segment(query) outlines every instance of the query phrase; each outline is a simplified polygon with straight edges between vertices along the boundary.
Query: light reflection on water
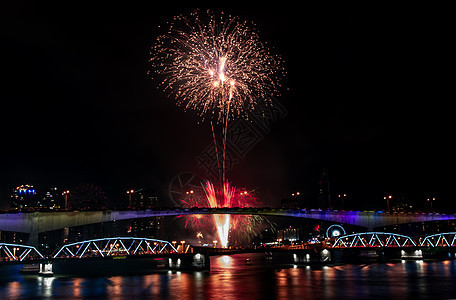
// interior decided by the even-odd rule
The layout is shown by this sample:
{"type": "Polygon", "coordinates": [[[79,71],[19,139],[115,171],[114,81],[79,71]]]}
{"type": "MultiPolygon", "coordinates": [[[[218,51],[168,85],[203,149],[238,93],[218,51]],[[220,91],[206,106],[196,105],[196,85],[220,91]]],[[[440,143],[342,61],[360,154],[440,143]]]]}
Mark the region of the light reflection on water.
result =
{"type": "Polygon", "coordinates": [[[109,299],[154,298],[177,299],[260,299],[320,299],[413,298],[426,299],[456,298],[456,286],[452,285],[456,278],[456,261],[400,261],[392,263],[379,263],[314,267],[304,266],[279,268],[263,258],[262,254],[238,254],[240,255],[211,257],[211,272],[168,272],[139,276],[125,276],[74,278],[57,277],[45,278],[34,276],[13,275],[0,277],[0,299],[47,298],[84,298],[88,297],[109,299]]]}

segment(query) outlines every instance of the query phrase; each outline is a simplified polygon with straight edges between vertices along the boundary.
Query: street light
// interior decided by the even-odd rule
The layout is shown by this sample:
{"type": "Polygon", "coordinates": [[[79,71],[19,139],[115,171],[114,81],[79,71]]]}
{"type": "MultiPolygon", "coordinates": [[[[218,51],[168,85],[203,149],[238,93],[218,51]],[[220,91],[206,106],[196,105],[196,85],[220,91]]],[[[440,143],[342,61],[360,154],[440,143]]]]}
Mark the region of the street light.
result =
{"type": "Polygon", "coordinates": [[[213,241],[214,245],[214,248],[216,248],[217,244],[217,240],[215,240],[213,241]]]}
{"type": "Polygon", "coordinates": [[[64,205],[64,210],[67,210],[68,208],[68,194],[70,193],[69,190],[67,190],[63,192],[62,195],[63,195],[65,200],[64,205]]]}
{"type": "Polygon", "coordinates": [[[389,212],[390,210],[390,200],[392,199],[392,195],[387,195],[389,196],[384,196],[384,200],[386,200],[387,204],[387,208],[389,212]]]}
{"type": "Polygon", "coordinates": [[[427,198],[427,201],[430,202],[430,208],[432,212],[433,209],[433,201],[434,201],[437,199],[434,197],[430,198],[427,198]]]}
{"type": "Polygon", "coordinates": [[[128,208],[131,208],[131,197],[134,192],[134,190],[132,189],[128,191],[127,192],[128,196],[129,194],[129,204],[128,208]]]}

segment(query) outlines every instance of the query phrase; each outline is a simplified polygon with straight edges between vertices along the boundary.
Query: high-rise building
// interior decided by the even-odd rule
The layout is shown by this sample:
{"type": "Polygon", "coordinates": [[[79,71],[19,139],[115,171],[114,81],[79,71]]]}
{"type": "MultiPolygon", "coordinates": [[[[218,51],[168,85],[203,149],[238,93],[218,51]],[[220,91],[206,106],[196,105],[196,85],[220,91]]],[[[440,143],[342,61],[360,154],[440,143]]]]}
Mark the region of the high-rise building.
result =
{"type": "Polygon", "coordinates": [[[41,195],[40,196],[40,208],[48,210],[59,210],[63,209],[64,205],[64,196],[63,191],[59,189],[56,187],[52,187],[45,192],[41,195]]]}
{"type": "Polygon", "coordinates": [[[59,210],[63,208],[64,202],[64,197],[61,190],[56,187],[53,187],[46,190],[36,190],[33,185],[22,185],[13,189],[10,196],[10,206],[12,210],[21,211],[51,210],[59,210]]]}
{"type": "Polygon", "coordinates": [[[158,197],[155,190],[146,188],[141,188],[139,189],[134,189],[127,191],[128,198],[129,204],[130,209],[134,209],[141,210],[147,209],[158,208],[158,197]]]}
{"type": "MultiPolygon", "coordinates": [[[[129,233],[133,236],[141,237],[160,238],[164,237],[164,217],[154,217],[150,218],[133,219],[130,224],[129,233]]],[[[137,210],[154,209],[158,208],[158,197],[156,191],[152,189],[146,188],[141,188],[139,189],[134,189],[127,191],[128,198],[129,204],[129,208],[137,210]]]]}
{"type": "Polygon", "coordinates": [[[330,185],[328,171],[326,168],[323,168],[320,178],[319,183],[319,191],[318,202],[321,209],[331,209],[333,204],[331,202],[330,189],[330,185]]]}
{"type": "Polygon", "coordinates": [[[286,228],[282,230],[278,230],[277,233],[277,239],[281,239],[283,241],[288,241],[295,242],[300,240],[300,234],[301,230],[298,228],[294,228],[290,226],[289,228],[286,228]]]}
{"type": "Polygon", "coordinates": [[[13,190],[10,196],[10,205],[12,210],[24,211],[25,210],[33,210],[38,200],[37,194],[35,188],[31,185],[22,185],[13,189],[13,190]]]}
{"type": "Polygon", "coordinates": [[[146,218],[132,219],[130,225],[129,231],[128,233],[136,237],[143,237],[163,239],[164,237],[164,217],[149,217],[151,218],[146,218]]]}

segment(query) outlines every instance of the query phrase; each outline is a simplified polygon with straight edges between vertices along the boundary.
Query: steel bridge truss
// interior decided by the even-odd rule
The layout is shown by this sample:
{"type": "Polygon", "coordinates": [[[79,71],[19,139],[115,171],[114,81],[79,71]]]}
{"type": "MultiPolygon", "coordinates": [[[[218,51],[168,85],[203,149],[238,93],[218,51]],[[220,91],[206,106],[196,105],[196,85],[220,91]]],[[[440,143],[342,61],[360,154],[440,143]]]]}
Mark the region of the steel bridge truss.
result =
{"type": "Polygon", "coordinates": [[[425,247],[454,247],[456,243],[456,232],[448,232],[446,233],[441,233],[427,236],[421,241],[420,246],[425,247]]]}
{"type": "Polygon", "coordinates": [[[177,252],[176,248],[169,241],[145,238],[123,237],[116,237],[112,238],[106,238],[83,241],[62,246],[52,258],[75,258],[98,257],[121,256],[131,255],[158,254],[167,254],[177,252]]]}
{"type": "Polygon", "coordinates": [[[359,233],[341,236],[337,238],[335,242],[332,247],[337,248],[370,247],[413,247],[417,246],[415,242],[408,236],[398,234],[381,232],[366,232],[364,233],[359,233]]]}
{"type": "Polygon", "coordinates": [[[35,247],[31,246],[16,244],[0,243],[0,261],[19,261],[39,259],[44,259],[44,257],[35,247]]]}

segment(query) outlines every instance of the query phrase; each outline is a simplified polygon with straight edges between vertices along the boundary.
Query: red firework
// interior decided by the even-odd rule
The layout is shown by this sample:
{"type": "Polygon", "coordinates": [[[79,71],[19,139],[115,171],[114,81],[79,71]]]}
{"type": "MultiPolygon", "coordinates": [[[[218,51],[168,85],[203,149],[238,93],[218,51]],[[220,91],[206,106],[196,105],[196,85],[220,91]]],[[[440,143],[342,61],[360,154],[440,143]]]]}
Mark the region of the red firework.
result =
{"type": "MultiPolygon", "coordinates": [[[[248,239],[258,233],[260,224],[266,220],[261,216],[243,215],[213,214],[215,215],[193,215],[185,216],[186,227],[189,226],[197,230],[207,229],[210,228],[214,231],[216,230],[222,247],[227,247],[229,240],[231,243],[240,242],[248,239]]],[[[210,181],[206,181],[201,191],[192,191],[188,193],[186,199],[181,200],[185,207],[235,208],[258,207],[260,204],[252,191],[243,190],[235,187],[226,182],[218,190],[210,181]]]]}

